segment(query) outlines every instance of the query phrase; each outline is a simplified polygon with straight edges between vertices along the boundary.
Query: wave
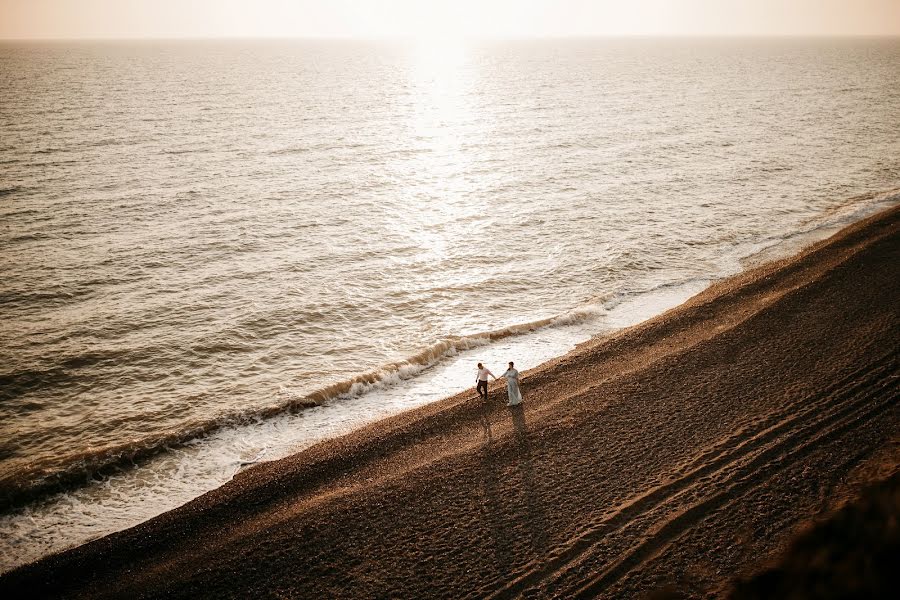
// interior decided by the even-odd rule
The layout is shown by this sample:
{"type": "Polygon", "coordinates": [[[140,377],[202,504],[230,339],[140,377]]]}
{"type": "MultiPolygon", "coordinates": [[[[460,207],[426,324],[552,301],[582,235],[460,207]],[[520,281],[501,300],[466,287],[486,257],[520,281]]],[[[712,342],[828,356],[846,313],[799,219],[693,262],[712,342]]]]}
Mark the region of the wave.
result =
{"type": "Polygon", "coordinates": [[[840,202],[803,222],[802,226],[825,227],[830,226],[850,220],[856,220],[866,214],[876,212],[883,204],[900,201],[900,187],[886,190],[865,193],[848,198],[840,202]]]}
{"type": "Polygon", "coordinates": [[[290,155],[299,154],[304,154],[312,151],[312,148],[308,146],[297,146],[293,147],[290,147],[273,150],[269,152],[269,155],[276,156],[290,155]]]}
{"type": "Polygon", "coordinates": [[[739,259],[742,268],[748,268],[776,258],[782,254],[781,249],[786,246],[788,253],[796,252],[802,247],[816,241],[818,237],[834,229],[862,219],[882,209],[900,202],[900,187],[887,190],[866,193],[851,197],[801,222],[796,229],[789,234],[780,234],[767,237],[754,243],[754,249],[739,259]]]}
{"type": "MultiPolygon", "coordinates": [[[[607,308],[601,303],[591,303],[560,315],[478,333],[445,338],[403,359],[383,365],[377,369],[302,394],[283,391],[272,405],[228,412],[211,419],[192,422],[177,430],[122,444],[70,455],[64,465],[31,464],[29,468],[0,478],[0,511],[6,511],[52,494],[83,485],[140,464],[169,449],[188,444],[224,428],[239,426],[322,405],[329,401],[352,398],[414,377],[447,357],[507,338],[551,327],[562,327],[581,323],[605,314],[607,308]]],[[[5,376],[21,391],[47,382],[48,378],[69,377],[65,369],[51,369],[5,376]]],[[[610,299],[613,295],[605,295],[596,300],[610,299]]],[[[245,464],[260,461],[260,455],[245,464]]]]}
{"type": "Polygon", "coordinates": [[[32,154],[48,154],[65,153],[70,151],[69,149],[61,147],[47,147],[45,148],[41,148],[33,150],[32,154]]]}
{"type": "MultiPolygon", "coordinates": [[[[8,187],[0,187],[0,197],[16,194],[22,192],[25,188],[18,186],[10,186],[8,187]]],[[[4,162],[0,162],[0,164],[5,164],[4,162]]]]}
{"type": "Polygon", "coordinates": [[[402,360],[387,364],[380,368],[322,388],[301,398],[318,404],[334,398],[359,396],[372,390],[410,378],[436,364],[444,358],[468,350],[489,344],[505,338],[530,333],[544,328],[572,325],[594,318],[607,310],[603,307],[596,305],[585,305],[565,314],[506,327],[500,329],[463,336],[453,336],[440,341],[402,360]]]}
{"type": "Polygon", "coordinates": [[[185,154],[204,153],[210,151],[206,148],[192,148],[188,149],[167,149],[161,150],[160,154],[167,155],[180,155],[185,154]]]}
{"type": "Polygon", "coordinates": [[[43,369],[24,369],[10,373],[0,373],[0,405],[30,392],[44,387],[62,385],[72,380],[72,376],[64,369],[60,367],[50,367],[43,369]]]}
{"type": "MultiPolygon", "coordinates": [[[[39,389],[58,388],[80,380],[79,370],[114,363],[118,361],[139,359],[143,356],[149,356],[158,351],[158,347],[144,347],[137,350],[90,350],[66,356],[57,357],[52,364],[41,367],[35,367],[5,372],[0,371],[0,405],[39,389]]],[[[4,296],[0,293],[0,306],[4,296]]]]}

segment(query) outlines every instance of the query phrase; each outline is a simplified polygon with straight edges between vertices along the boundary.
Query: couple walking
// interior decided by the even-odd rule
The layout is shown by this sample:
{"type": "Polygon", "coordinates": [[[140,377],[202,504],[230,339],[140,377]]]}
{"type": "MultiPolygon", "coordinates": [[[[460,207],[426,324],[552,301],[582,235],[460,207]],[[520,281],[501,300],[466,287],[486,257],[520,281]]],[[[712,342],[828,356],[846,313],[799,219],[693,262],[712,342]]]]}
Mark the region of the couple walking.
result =
{"type": "MultiPolygon", "coordinates": [[[[500,377],[506,377],[507,381],[508,401],[506,406],[515,406],[521,404],[522,397],[519,385],[519,373],[514,367],[514,362],[509,362],[509,369],[500,377]]],[[[488,392],[488,376],[492,377],[496,380],[498,379],[490,370],[484,367],[482,363],[477,363],[478,370],[476,378],[477,383],[476,388],[479,395],[483,400],[487,400],[488,392]]]]}

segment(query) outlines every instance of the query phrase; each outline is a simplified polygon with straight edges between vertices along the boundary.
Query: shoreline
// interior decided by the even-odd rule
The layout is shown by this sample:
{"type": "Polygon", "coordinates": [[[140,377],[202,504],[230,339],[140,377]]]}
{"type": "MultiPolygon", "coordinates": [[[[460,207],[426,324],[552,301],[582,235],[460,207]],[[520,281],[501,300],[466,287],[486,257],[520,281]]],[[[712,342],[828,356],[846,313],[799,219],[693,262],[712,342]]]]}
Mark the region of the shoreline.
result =
{"type": "MultiPolygon", "coordinates": [[[[16,510],[50,499],[55,495],[85,488],[84,482],[117,473],[121,466],[145,466],[172,448],[178,448],[233,430],[250,428],[261,419],[276,419],[333,403],[386,391],[398,384],[408,386],[425,371],[443,368],[458,354],[468,353],[510,338],[533,337],[551,329],[573,329],[570,337],[590,342],[590,338],[603,338],[654,317],[681,304],[715,283],[774,260],[786,259],[837,231],[900,201],[900,187],[855,195],[830,212],[803,222],[801,228],[791,235],[760,241],[749,254],[734,256],[735,263],[740,265],[741,272],[711,273],[709,279],[676,281],[634,293],[631,297],[613,298],[614,304],[588,302],[576,305],[567,311],[531,322],[512,324],[496,330],[445,338],[407,357],[306,392],[286,392],[273,404],[244,411],[235,411],[204,421],[193,423],[188,430],[166,432],[150,439],[118,448],[105,448],[93,456],[87,455],[63,471],[48,473],[30,481],[4,481],[0,493],[0,510],[16,510]],[[620,310],[620,303],[625,306],[636,305],[637,318],[612,317],[620,310]],[[663,290],[675,290],[675,302],[653,298],[663,290]],[[615,324],[605,323],[603,330],[598,330],[596,311],[606,312],[603,321],[610,317],[615,324]],[[642,305],[641,300],[663,305],[648,312],[642,305]],[[592,334],[586,326],[590,321],[594,326],[592,334]]],[[[410,409],[410,407],[398,407],[383,413],[360,417],[343,431],[330,433],[324,436],[313,435],[310,443],[296,439],[286,442],[296,447],[290,454],[302,451],[310,445],[410,409]]],[[[573,351],[559,348],[557,353],[542,355],[539,365],[573,351]]],[[[261,446],[252,456],[265,456],[273,448],[261,446]]],[[[276,450],[275,460],[290,455],[276,450]]],[[[203,486],[196,494],[203,494],[213,488],[203,486]]],[[[429,394],[438,401],[450,396],[429,394]]],[[[158,511],[144,516],[144,520],[157,516],[158,511]]],[[[574,349],[583,342],[572,342],[569,347],[574,349]]],[[[411,408],[417,408],[422,403],[414,402],[411,408]]],[[[239,460],[243,465],[247,457],[241,456],[239,460]]]]}
{"type": "MultiPolygon", "coordinates": [[[[737,448],[760,448],[725,465],[760,462],[799,418],[772,401],[749,398],[742,389],[726,388],[722,407],[701,391],[724,385],[709,369],[723,355],[708,352],[718,345],[750,354],[717,364],[745,384],[770,389],[802,415],[795,387],[826,399],[848,386],[854,373],[885,383],[896,370],[897,341],[878,361],[863,351],[841,359],[819,358],[825,365],[818,384],[799,371],[780,331],[759,327],[772,320],[791,330],[793,317],[804,311],[796,296],[817,302],[816,289],[846,296],[873,277],[889,284],[896,269],[883,254],[896,253],[900,208],[894,207],[850,226],[795,256],[754,268],[717,283],[681,305],[640,324],[579,345],[576,350],[524,373],[525,409],[507,412],[502,387],[493,384],[488,407],[477,405],[470,391],[379,421],[277,461],[259,464],[237,474],[230,482],[174,510],[132,528],[0,575],[0,588],[12,592],[27,581],[31,587],[55,572],[40,593],[95,597],[145,589],[148,596],[197,593],[232,595],[259,590],[264,563],[293,560],[317,567],[305,573],[272,573],[287,595],[336,594],[352,589],[355,595],[449,593],[451,583],[478,595],[516,595],[553,581],[573,592],[588,590],[588,572],[611,564],[602,558],[621,556],[589,590],[603,593],[633,579],[647,551],[655,561],[664,548],[640,546],[652,534],[624,536],[663,507],[694,516],[705,511],[677,505],[683,494],[703,494],[678,473],[729,478],[715,466],[737,448]],[[395,523],[415,523],[432,551],[391,545],[388,537],[403,537],[395,523]],[[773,331],[786,358],[766,373],[760,331],[773,331]],[[447,560],[426,569],[436,581],[423,589],[425,574],[406,573],[428,556],[458,561],[448,573],[434,574],[447,560]],[[297,529],[316,542],[281,553],[269,543],[268,530],[284,543],[297,529]],[[508,563],[508,579],[472,552],[485,544],[508,563]],[[625,425],[637,410],[667,434],[638,433],[625,425]],[[596,547],[607,543],[590,528],[593,522],[605,529],[618,524],[622,547],[596,547]],[[571,481],[575,472],[588,481],[602,474],[619,481],[617,491],[571,481]],[[879,273],[844,273],[852,262],[881,265],[879,273]],[[407,557],[412,564],[390,567],[389,549],[407,557]],[[216,551],[190,549],[198,540],[215,540],[216,551]],[[454,501],[435,504],[427,493],[438,489],[454,501]],[[733,432],[751,431],[761,423],[770,426],[743,440],[733,432]],[[357,539],[366,552],[347,547],[338,537],[357,539]],[[574,439],[583,445],[571,457],[564,451],[574,439]],[[731,428],[707,421],[717,413],[731,428]],[[549,515],[548,506],[557,506],[566,517],[549,515]],[[375,497],[387,511],[371,511],[375,497]],[[348,523],[335,522],[335,515],[350,514],[348,523]],[[687,420],[673,430],[672,415],[687,420]],[[172,566],[183,560],[189,564],[182,573],[172,566]],[[220,531],[226,523],[239,524],[227,534],[220,531]],[[546,482],[571,492],[560,496],[546,482]],[[451,480],[468,495],[445,486],[451,480]],[[464,543],[447,548],[444,538],[464,543]],[[238,552],[248,560],[241,563],[229,552],[238,552]],[[459,535],[446,528],[461,522],[459,535]],[[853,283],[835,284],[838,274],[853,283]],[[549,574],[542,557],[556,567],[549,574]],[[351,588],[335,584],[343,577],[351,588]],[[221,583],[209,581],[217,572],[221,583]]],[[[890,335],[899,323],[882,289],[867,291],[890,335]]],[[[874,316],[862,311],[849,327],[890,345],[883,332],[871,331],[874,316]]],[[[834,325],[823,315],[805,315],[811,331],[794,331],[799,341],[834,325]]],[[[829,404],[838,440],[842,410],[865,412],[857,405],[829,404]]],[[[692,531],[684,522],[662,519],[661,529],[674,528],[681,537],[692,531]]],[[[888,399],[877,405],[896,423],[896,406],[888,399]]],[[[819,333],[806,351],[830,343],[819,333]]],[[[885,431],[858,452],[873,452],[885,431]]],[[[875,342],[853,338],[865,349],[875,342]]],[[[814,443],[804,456],[816,454],[814,443]]]]}

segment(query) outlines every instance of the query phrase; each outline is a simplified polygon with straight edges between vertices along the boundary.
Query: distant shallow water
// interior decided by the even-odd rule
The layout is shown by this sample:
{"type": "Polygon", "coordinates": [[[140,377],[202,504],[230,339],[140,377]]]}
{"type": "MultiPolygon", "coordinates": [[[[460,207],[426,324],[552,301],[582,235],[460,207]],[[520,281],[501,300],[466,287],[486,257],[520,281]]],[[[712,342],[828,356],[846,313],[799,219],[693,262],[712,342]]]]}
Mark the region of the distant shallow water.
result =
{"type": "Polygon", "coordinates": [[[3,570],[52,551],[135,524],[220,485],[247,463],[277,458],[372,420],[445,397],[468,386],[473,362],[531,368],[587,339],[656,315],[749,263],[789,252],[897,199],[872,193],[899,185],[900,41],[876,40],[635,40],[520,43],[434,48],[338,42],[0,44],[0,78],[6,91],[0,115],[2,318],[0,325],[0,490],[8,508],[1,518],[3,570]]]}

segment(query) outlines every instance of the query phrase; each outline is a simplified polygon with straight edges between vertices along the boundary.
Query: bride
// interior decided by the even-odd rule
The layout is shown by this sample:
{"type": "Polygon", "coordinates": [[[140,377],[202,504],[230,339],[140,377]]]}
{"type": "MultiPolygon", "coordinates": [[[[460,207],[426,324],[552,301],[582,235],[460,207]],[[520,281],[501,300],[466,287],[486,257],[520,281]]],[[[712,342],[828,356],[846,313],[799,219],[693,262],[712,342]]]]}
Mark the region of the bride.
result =
{"type": "Polygon", "coordinates": [[[522,400],[522,397],[519,385],[519,372],[514,367],[514,363],[509,361],[509,369],[501,376],[507,378],[508,401],[507,406],[515,406],[521,404],[522,400]]]}

